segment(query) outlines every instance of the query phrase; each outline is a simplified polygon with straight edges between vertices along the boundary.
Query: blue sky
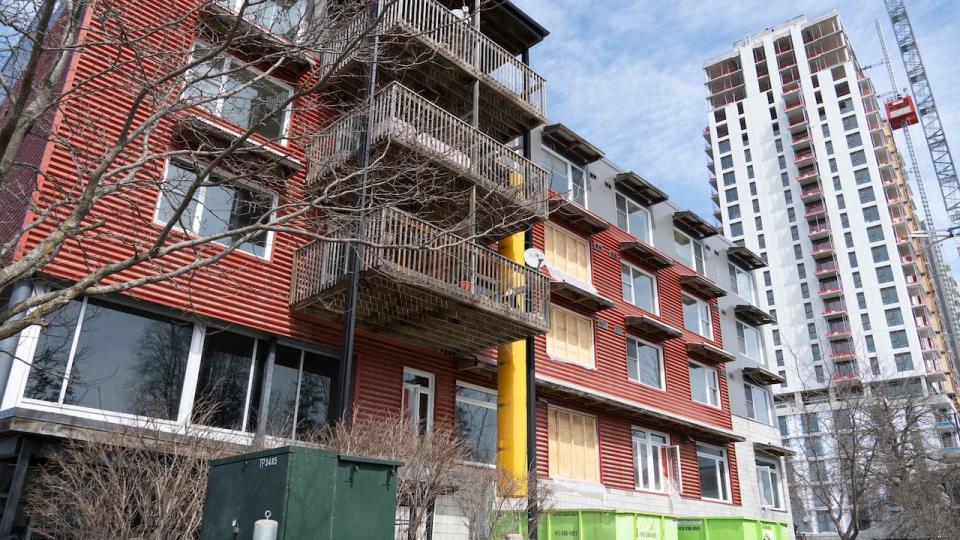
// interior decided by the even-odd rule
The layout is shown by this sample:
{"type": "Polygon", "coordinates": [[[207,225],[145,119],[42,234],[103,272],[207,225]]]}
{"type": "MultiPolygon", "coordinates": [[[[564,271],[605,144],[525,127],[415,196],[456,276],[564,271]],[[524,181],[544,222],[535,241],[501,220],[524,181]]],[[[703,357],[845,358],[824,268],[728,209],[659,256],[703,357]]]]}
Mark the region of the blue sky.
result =
{"type": "MultiPolygon", "coordinates": [[[[883,61],[873,19],[880,18],[901,88],[908,85],[882,0],[830,1],[810,0],[786,1],[738,1],[690,0],[650,1],[604,0],[515,0],[516,4],[545,26],[552,34],[531,52],[533,66],[548,80],[548,112],[552,120],[561,121],[605,151],[612,160],[640,174],[664,188],[675,202],[712,219],[712,205],[701,132],[706,123],[707,106],[703,83],[702,62],[730,50],[734,41],[802,14],[810,18],[837,9],[862,65],[878,64],[883,61]]],[[[953,144],[955,160],[960,160],[960,44],[960,3],[955,0],[907,0],[907,6],[949,140],[953,144]]],[[[912,132],[938,227],[946,227],[945,212],[919,125],[912,132]]],[[[884,65],[868,70],[880,95],[891,91],[884,65]]],[[[945,254],[954,267],[960,269],[955,248],[945,246],[945,254]]]]}

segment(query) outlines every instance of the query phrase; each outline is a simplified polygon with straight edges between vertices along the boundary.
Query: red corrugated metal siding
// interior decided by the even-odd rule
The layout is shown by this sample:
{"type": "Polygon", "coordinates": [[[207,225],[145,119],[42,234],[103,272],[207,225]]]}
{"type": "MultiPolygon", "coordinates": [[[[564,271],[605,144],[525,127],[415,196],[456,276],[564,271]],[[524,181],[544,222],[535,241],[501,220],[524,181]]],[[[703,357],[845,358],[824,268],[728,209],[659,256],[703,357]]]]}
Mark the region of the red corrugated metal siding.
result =
{"type": "MultiPolygon", "coordinates": [[[[574,364],[552,360],[546,353],[546,340],[542,336],[537,338],[537,370],[541,373],[633,401],[666,410],[702,422],[725,428],[732,426],[727,397],[726,377],[720,376],[722,410],[692,401],[691,397],[685,344],[689,341],[709,341],[694,333],[684,330],[680,294],[680,276],[694,271],[679,265],[656,272],[659,301],[659,318],[674,327],[683,330],[683,337],[663,342],[666,382],[666,392],[629,381],[627,375],[625,334],[616,334],[614,327],[623,328],[624,316],[645,313],[641,309],[622,301],[619,242],[633,240],[629,234],[615,227],[591,237],[591,260],[593,283],[599,293],[615,302],[615,307],[593,315],[593,319],[607,321],[607,330],[594,325],[596,366],[593,370],[574,364]]],[[[722,347],[722,340],[716,301],[711,301],[715,338],[711,343],[722,347]]],[[[535,229],[534,244],[543,247],[543,227],[538,225],[535,229]]],[[[573,308],[586,316],[592,314],[573,308]]],[[[721,376],[724,370],[720,365],[721,376]]]]}

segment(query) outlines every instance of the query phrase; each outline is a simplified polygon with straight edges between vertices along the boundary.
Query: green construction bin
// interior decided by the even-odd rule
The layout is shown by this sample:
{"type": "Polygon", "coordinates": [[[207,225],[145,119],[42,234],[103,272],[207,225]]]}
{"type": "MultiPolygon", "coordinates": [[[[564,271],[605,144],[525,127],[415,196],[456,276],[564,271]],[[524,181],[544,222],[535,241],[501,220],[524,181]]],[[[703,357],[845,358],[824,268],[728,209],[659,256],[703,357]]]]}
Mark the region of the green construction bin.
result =
{"type": "Polygon", "coordinates": [[[396,470],[401,464],[397,462],[361,457],[340,455],[321,449],[290,446],[217,460],[211,464],[200,536],[200,540],[247,540],[252,538],[254,522],[270,514],[270,518],[279,523],[277,539],[356,540],[381,540],[393,537],[396,512],[396,470]]]}

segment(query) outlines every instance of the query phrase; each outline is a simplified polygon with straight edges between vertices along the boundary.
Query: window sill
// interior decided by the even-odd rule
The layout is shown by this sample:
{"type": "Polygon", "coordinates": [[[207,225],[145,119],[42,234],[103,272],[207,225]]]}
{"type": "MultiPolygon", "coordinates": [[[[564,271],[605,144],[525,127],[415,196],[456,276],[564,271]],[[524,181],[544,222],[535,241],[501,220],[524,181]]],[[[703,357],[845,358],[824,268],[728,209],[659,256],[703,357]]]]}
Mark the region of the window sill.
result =
{"type": "Polygon", "coordinates": [[[595,362],[594,358],[594,366],[589,366],[584,364],[576,360],[568,359],[563,357],[551,355],[548,354],[548,358],[554,361],[570,365],[591,371],[595,371],[597,370],[595,362]]]}
{"type": "Polygon", "coordinates": [[[666,393],[667,391],[665,387],[659,387],[648,384],[628,377],[627,380],[629,383],[651,390],[666,393]]]}

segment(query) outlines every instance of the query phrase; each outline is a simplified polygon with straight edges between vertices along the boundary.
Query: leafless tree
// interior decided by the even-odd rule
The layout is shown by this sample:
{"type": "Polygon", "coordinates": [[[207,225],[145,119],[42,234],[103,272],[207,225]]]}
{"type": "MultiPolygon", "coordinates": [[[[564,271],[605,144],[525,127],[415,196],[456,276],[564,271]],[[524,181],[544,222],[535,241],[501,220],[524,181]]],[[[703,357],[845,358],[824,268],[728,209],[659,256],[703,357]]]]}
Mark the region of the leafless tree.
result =
{"type": "Polygon", "coordinates": [[[341,453],[385,458],[404,462],[398,473],[398,502],[406,514],[404,533],[406,540],[418,540],[439,498],[454,493],[458,478],[457,474],[468,455],[466,446],[456,436],[451,425],[436,423],[430,433],[422,434],[413,429],[408,421],[401,416],[388,415],[379,417],[357,414],[349,425],[340,424],[327,431],[319,440],[320,444],[341,453]]]}
{"type": "Polygon", "coordinates": [[[811,511],[826,512],[840,539],[909,537],[954,538],[959,534],[954,498],[949,486],[956,481],[957,467],[943,462],[935,432],[937,398],[924,388],[920,378],[876,371],[881,362],[872,364],[851,350],[838,365],[815,370],[798,367],[797,380],[806,381],[798,398],[781,401],[791,415],[800,415],[800,435],[792,449],[798,454],[788,461],[788,474],[795,520],[806,520],[811,511]]]}
{"type": "Polygon", "coordinates": [[[227,437],[197,425],[173,427],[156,422],[139,422],[117,430],[66,441],[59,449],[44,454],[45,464],[39,468],[26,495],[26,510],[37,537],[64,539],[99,538],[140,538],[154,540],[195,537],[199,530],[207,484],[208,465],[210,460],[238,453],[249,448],[241,440],[227,437]]]}
{"type": "Polygon", "coordinates": [[[533,492],[534,496],[512,497],[503,495],[517,492],[517,479],[502,468],[473,465],[464,465],[458,473],[458,486],[452,497],[464,517],[468,527],[470,540],[488,540],[501,538],[508,533],[519,533],[527,519],[527,513],[531,504],[535,504],[542,517],[552,508],[552,491],[546,483],[533,481],[528,483],[526,488],[533,492]]]}
{"type": "MultiPolygon", "coordinates": [[[[278,2],[274,0],[144,2],[137,0],[10,0],[0,5],[0,60],[0,230],[0,292],[18,281],[37,278],[49,264],[66,255],[83,269],[79,276],[38,289],[32,297],[0,308],[0,340],[34,324],[44,325],[50,315],[82,295],[107,295],[166,281],[189,294],[200,272],[231,282],[223,260],[238,249],[262,254],[270,235],[280,235],[298,245],[311,240],[354,245],[382,245],[386,239],[358,235],[360,218],[393,207],[430,220],[437,226],[407,242],[392,237],[387,244],[399,249],[441,249],[449,244],[491,238],[530,219],[522,204],[503,205],[503,189],[480,192],[456,170],[483,170],[509,188],[518,177],[508,156],[487,154],[481,137],[468,136],[469,125],[452,116],[439,124],[432,103],[397,86],[384,85],[372,99],[363,88],[369,68],[375,61],[383,81],[402,81],[404,72],[435,61],[429,48],[400,47],[417,31],[384,22],[396,0],[382,0],[379,15],[370,11],[372,0],[278,2]],[[431,166],[413,152],[392,151],[415,142],[425,146],[448,167],[431,166]],[[402,120],[382,115],[401,100],[409,105],[402,120]],[[54,145],[48,167],[36,149],[47,143],[54,145]],[[367,161],[359,154],[363,132],[372,143],[367,161]],[[290,180],[304,173],[307,185],[290,180]]],[[[423,31],[432,39],[448,28],[470,24],[452,16],[423,31]]]]}

